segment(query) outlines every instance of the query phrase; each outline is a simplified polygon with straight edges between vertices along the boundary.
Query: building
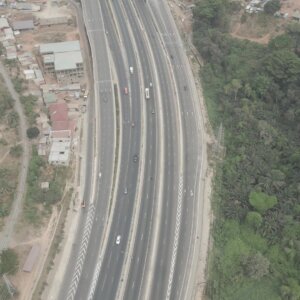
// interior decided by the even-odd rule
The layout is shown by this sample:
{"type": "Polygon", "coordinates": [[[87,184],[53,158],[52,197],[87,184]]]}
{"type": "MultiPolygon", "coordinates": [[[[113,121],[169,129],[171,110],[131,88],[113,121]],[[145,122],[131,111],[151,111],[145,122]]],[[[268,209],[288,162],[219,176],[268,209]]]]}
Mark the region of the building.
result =
{"type": "Polygon", "coordinates": [[[71,142],[72,137],[72,133],[71,130],[62,130],[58,131],[52,130],[50,133],[49,140],[52,142],[71,142]]]}
{"type": "Polygon", "coordinates": [[[42,26],[48,26],[59,25],[68,24],[70,19],[68,17],[64,16],[60,17],[54,17],[39,19],[39,25],[42,26]]]}
{"type": "Polygon", "coordinates": [[[34,24],[32,19],[28,20],[15,21],[12,23],[12,27],[14,31],[32,30],[34,29],[34,24]]]}
{"type": "Polygon", "coordinates": [[[294,12],[292,16],[292,19],[295,21],[300,22],[300,11],[298,10],[294,11],[294,12]]]}
{"type": "Polygon", "coordinates": [[[2,30],[6,28],[9,28],[10,27],[6,18],[2,17],[0,19],[0,30],[2,30]]]}
{"type": "Polygon", "coordinates": [[[15,46],[13,45],[11,46],[9,46],[5,47],[6,53],[6,59],[9,60],[13,60],[17,59],[17,51],[15,46]]]}
{"type": "Polygon", "coordinates": [[[66,103],[52,103],[54,104],[50,104],[48,109],[49,111],[50,119],[52,123],[59,121],[68,121],[68,107],[66,103]]]}
{"type": "Polygon", "coordinates": [[[48,160],[49,163],[55,165],[60,165],[67,166],[69,165],[70,157],[70,153],[71,143],[70,141],[66,142],[62,142],[56,141],[52,143],[48,160]]]}
{"type": "Polygon", "coordinates": [[[42,44],[40,46],[40,54],[42,55],[44,70],[46,73],[55,75],[58,82],[62,84],[65,84],[77,82],[82,78],[84,74],[83,65],[83,59],[81,54],[79,41],[71,41],[69,42],[54,43],[42,44]]]}

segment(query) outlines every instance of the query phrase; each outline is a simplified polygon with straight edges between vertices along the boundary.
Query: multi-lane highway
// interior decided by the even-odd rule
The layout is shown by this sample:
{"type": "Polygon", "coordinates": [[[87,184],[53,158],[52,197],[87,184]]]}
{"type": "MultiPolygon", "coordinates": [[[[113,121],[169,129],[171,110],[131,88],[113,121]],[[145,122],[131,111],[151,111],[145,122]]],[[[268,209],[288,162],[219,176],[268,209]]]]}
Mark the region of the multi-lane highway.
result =
{"type": "Polygon", "coordinates": [[[197,251],[201,221],[203,163],[205,159],[205,145],[203,141],[203,128],[195,86],[181,40],[165,1],[149,0],[107,1],[103,0],[91,1],[82,1],[87,31],[92,51],[95,82],[96,102],[98,109],[97,132],[100,141],[94,157],[100,161],[94,167],[95,192],[90,194],[90,213],[82,221],[82,227],[90,228],[87,235],[84,229],[78,232],[78,238],[82,241],[71,257],[75,264],[70,263],[60,294],[60,299],[191,299],[195,279],[197,251]],[[150,88],[150,100],[145,100],[145,88],[150,88]],[[133,67],[133,74],[128,70],[133,67]],[[83,254],[82,247],[83,243],[85,247],[83,254]]]}

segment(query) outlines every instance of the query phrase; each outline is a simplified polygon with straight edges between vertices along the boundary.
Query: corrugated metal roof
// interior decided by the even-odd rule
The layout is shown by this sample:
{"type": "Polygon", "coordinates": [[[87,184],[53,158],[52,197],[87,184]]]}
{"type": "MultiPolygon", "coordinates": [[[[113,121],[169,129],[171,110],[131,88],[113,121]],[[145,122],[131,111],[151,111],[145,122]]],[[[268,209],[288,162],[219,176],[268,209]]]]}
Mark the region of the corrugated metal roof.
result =
{"type": "Polygon", "coordinates": [[[0,29],[7,28],[9,28],[10,27],[6,18],[0,18],[0,29]]]}
{"type": "Polygon", "coordinates": [[[75,51],[79,51],[80,49],[80,45],[78,40],[74,40],[76,41],[68,41],[64,42],[54,43],[41,44],[40,47],[40,52],[41,54],[54,53],[66,52],[75,51]]]}
{"type": "Polygon", "coordinates": [[[34,245],[31,249],[31,250],[27,258],[23,267],[23,271],[26,272],[31,272],[35,263],[38,258],[40,251],[40,246],[38,245],[34,245]]]}
{"type": "Polygon", "coordinates": [[[34,29],[34,25],[33,20],[24,20],[20,21],[16,21],[12,23],[14,24],[12,26],[14,30],[21,30],[34,29]]]}
{"type": "Polygon", "coordinates": [[[56,72],[57,71],[70,70],[75,69],[77,68],[77,64],[83,63],[83,59],[81,53],[81,51],[71,51],[73,52],[57,53],[54,54],[55,58],[55,62],[54,63],[56,72]]]}

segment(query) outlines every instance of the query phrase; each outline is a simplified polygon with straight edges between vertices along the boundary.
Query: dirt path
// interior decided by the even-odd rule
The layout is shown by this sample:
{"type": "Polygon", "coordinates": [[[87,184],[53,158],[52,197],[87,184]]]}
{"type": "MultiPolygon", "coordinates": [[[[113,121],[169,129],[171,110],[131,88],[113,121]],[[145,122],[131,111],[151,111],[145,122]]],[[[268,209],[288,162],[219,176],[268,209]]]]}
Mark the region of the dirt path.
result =
{"type": "Polygon", "coordinates": [[[19,129],[20,141],[23,147],[23,152],[20,167],[17,190],[16,189],[15,197],[10,214],[5,223],[3,230],[0,234],[0,251],[5,248],[9,247],[12,237],[13,232],[19,215],[22,209],[23,203],[23,198],[25,194],[26,188],[26,183],[28,167],[29,163],[30,153],[29,145],[26,134],[27,125],[26,118],[23,111],[22,105],[20,101],[18,93],[15,90],[12,82],[10,77],[1,61],[0,64],[0,72],[4,79],[6,85],[12,97],[15,101],[14,106],[15,111],[18,113],[20,122],[19,129]]]}

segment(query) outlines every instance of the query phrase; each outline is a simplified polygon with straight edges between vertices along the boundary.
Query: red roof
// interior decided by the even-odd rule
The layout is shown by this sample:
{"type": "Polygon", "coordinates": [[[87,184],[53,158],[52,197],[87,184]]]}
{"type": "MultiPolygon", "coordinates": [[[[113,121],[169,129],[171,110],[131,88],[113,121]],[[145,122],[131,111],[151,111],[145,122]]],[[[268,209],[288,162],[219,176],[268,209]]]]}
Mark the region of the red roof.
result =
{"type": "MultiPolygon", "coordinates": [[[[52,128],[54,126],[54,122],[59,121],[67,121],[68,119],[68,107],[66,103],[52,103],[54,104],[50,104],[48,110],[49,110],[50,118],[53,124],[52,128]]],[[[63,129],[67,129],[69,128],[65,128],[63,129]]],[[[53,129],[56,130],[58,129],[53,129]]]]}
{"type": "Polygon", "coordinates": [[[71,130],[71,132],[74,132],[76,126],[76,122],[72,120],[66,121],[56,121],[52,122],[52,130],[55,131],[67,130],[71,130]]]}

